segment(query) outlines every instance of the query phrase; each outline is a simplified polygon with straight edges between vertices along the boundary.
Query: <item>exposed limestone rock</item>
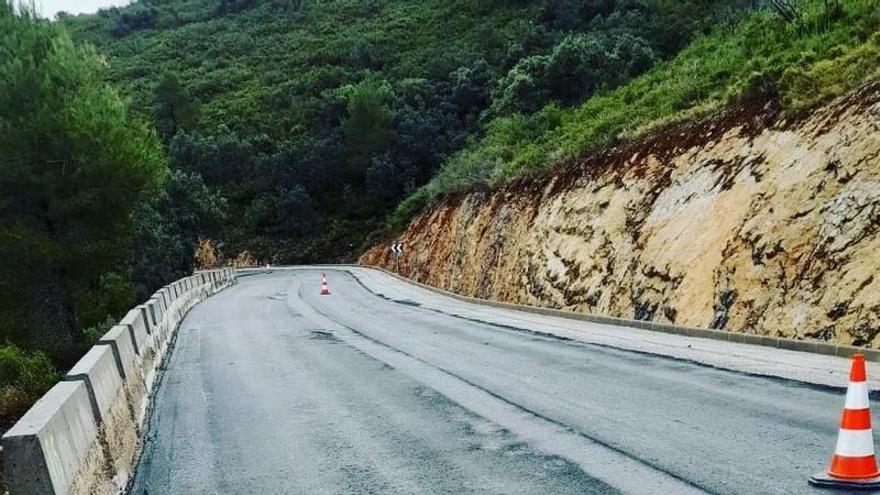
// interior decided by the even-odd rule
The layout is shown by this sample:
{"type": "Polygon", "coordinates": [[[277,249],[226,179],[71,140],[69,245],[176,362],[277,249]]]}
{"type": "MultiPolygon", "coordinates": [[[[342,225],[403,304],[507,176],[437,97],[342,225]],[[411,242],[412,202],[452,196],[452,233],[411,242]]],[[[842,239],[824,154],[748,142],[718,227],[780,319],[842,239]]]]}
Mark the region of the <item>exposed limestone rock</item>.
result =
{"type": "MultiPolygon", "coordinates": [[[[800,119],[781,119],[772,104],[758,111],[737,110],[707,121],[671,129],[632,145],[598,154],[542,180],[520,182],[492,194],[476,193],[445,202],[415,219],[401,238],[408,246],[401,260],[402,271],[416,280],[472,296],[609,315],[780,336],[826,340],[880,348],[880,277],[874,277],[880,265],[880,86],[877,82],[800,119]]],[[[395,268],[386,244],[366,252],[361,262],[395,268]]]]}

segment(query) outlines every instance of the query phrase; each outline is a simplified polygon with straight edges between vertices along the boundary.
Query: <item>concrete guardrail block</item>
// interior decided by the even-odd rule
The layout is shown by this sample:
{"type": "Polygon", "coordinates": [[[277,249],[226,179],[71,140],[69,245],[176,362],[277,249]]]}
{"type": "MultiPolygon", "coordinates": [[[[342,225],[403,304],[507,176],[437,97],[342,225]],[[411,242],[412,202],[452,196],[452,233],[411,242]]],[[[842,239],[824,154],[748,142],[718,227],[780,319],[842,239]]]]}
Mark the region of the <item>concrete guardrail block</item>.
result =
{"type": "Polygon", "coordinates": [[[167,286],[160,289],[160,290],[164,297],[166,302],[166,309],[171,307],[174,301],[174,299],[170,290],[167,286]]]}
{"type": "Polygon", "coordinates": [[[170,299],[165,292],[164,288],[161,288],[154,293],[154,297],[157,297],[161,305],[163,312],[167,310],[170,305],[170,299]]]}
{"type": "Polygon", "coordinates": [[[140,356],[144,355],[146,350],[149,346],[148,323],[145,317],[145,311],[144,307],[140,306],[128,312],[124,318],[118,323],[122,326],[128,327],[134,344],[137,351],[140,356]]]}
{"type": "Polygon", "coordinates": [[[118,369],[110,345],[95,345],[84,355],[64,377],[64,381],[84,381],[97,423],[101,423],[107,417],[122,386],[122,377],[118,369]]]}
{"type": "Polygon", "coordinates": [[[118,367],[123,379],[136,376],[139,372],[137,368],[137,352],[134,346],[131,333],[126,326],[116,325],[103,335],[97,343],[109,345],[112,351],[118,367]]]}
{"type": "MultiPolygon", "coordinates": [[[[113,472],[123,473],[122,479],[114,481],[118,487],[127,476],[133,465],[138,443],[138,421],[128,395],[134,395],[134,403],[140,408],[146,399],[146,393],[139,380],[130,380],[126,384],[109,345],[100,344],[92,347],[68,373],[65,377],[64,381],[80,381],[85,384],[98,427],[104,436],[106,449],[104,458],[114,466],[113,472]]],[[[105,473],[101,470],[93,482],[99,485],[114,484],[105,473]]]]}
{"type": "Polygon", "coordinates": [[[170,286],[171,285],[165,285],[159,290],[164,293],[169,307],[173,304],[175,297],[173,291],[170,286]]]}
{"type": "Polygon", "coordinates": [[[166,311],[167,308],[164,297],[161,292],[157,291],[151,297],[152,300],[153,298],[156,302],[157,318],[161,320],[162,317],[166,311]]]}
{"type": "Polygon", "coordinates": [[[96,449],[98,425],[95,421],[85,383],[81,381],[67,382],[61,381],[47,392],[3,437],[4,468],[10,494],[66,494],[81,475],[83,469],[93,456],[100,455],[100,448],[96,449]]]}
{"type": "Polygon", "coordinates": [[[162,316],[157,307],[158,301],[154,298],[150,298],[144,305],[146,309],[149,320],[151,324],[148,328],[148,332],[152,334],[158,329],[158,327],[162,321],[162,316]]]}

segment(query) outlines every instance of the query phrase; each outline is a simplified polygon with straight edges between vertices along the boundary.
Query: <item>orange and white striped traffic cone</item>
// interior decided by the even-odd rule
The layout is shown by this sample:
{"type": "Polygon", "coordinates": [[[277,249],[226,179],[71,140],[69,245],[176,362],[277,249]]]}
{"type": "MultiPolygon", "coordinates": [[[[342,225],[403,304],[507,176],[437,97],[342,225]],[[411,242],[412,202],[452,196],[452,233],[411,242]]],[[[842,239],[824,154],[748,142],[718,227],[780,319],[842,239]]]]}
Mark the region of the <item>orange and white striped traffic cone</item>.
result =
{"type": "Polygon", "coordinates": [[[875,456],[874,444],[872,430],[865,358],[862,354],[857,354],[853,356],[849,383],[835,451],[828,470],[812,476],[809,480],[810,484],[821,487],[848,489],[880,489],[880,473],[875,456]]]}
{"type": "Polygon", "coordinates": [[[320,295],[330,295],[329,286],[328,286],[326,274],[322,274],[322,280],[321,284],[320,295]]]}

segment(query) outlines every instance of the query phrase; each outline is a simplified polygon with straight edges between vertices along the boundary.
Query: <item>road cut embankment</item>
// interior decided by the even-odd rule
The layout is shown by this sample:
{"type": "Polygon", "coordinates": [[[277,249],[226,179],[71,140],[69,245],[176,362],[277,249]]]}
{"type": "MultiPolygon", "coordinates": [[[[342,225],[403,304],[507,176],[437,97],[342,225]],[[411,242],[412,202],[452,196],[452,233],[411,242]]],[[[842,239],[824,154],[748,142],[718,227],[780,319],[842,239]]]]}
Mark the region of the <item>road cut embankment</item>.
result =
{"type": "Polygon", "coordinates": [[[785,114],[775,102],[734,107],[706,119],[673,125],[640,139],[586,155],[547,176],[523,180],[495,190],[478,191],[449,198],[426,209],[395,239],[375,246],[361,257],[360,263],[400,272],[410,279],[465,296],[494,301],[570,311],[597,316],[636,320],[652,325],[711,329],[734,334],[880,349],[880,206],[880,82],[875,82],[802,115],[785,114]],[[398,259],[389,247],[399,241],[405,246],[398,259]]]}

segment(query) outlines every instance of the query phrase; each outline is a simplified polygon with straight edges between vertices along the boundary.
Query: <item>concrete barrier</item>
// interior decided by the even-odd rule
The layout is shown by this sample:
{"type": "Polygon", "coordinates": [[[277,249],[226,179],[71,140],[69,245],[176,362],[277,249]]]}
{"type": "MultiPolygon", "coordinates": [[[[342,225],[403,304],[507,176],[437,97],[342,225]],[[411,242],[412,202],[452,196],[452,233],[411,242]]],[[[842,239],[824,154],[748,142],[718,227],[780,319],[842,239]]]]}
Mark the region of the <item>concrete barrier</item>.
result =
{"type": "Polygon", "coordinates": [[[133,344],[131,333],[128,328],[117,324],[101,337],[97,344],[102,344],[109,345],[121,374],[123,379],[127,379],[137,373],[137,352],[133,344]]]}
{"type": "Polygon", "coordinates": [[[156,325],[151,320],[148,309],[145,304],[141,304],[137,306],[131,311],[135,311],[139,314],[139,318],[137,320],[141,327],[141,328],[137,330],[146,335],[152,333],[152,328],[156,325]]]}
{"type": "Polygon", "coordinates": [[[168,311],[168,308],[171,307],[171,298],[165,289],[159,289],[152,296],[159,300],[159,304],[162,306],[162,312],[168,311]]]}
{"type": "Polygon", "coordinates": [[[133,342],[138,355],[143,356],[148,346],[149,325],[146,316],[146,308],[141,305],[130,311],[126,315],[120,322],[120,325],[128,327],[132,337],[133,342]]]}
{"type": "Polygon", "coordinates": [[[169,341],[185,313],[202,300],[234,282],[234,271],[212,270],[182,279],[157,291],[149,301],[131,310],[86,353],[58,384],[48,391],[2,438],[5,475],[11,495],[40,494],[102,495],[121,492],[127,482],[134,464],[151,391],[162,357],[167,353],[169,341]]]}
{"type": "Polygon", "coordinates": [[[138,425],[142,424],[146,407],[146,400],[145,383],[143,377],[143,371],[141,367],[141,361],[135,350],[131,335],[127,327],[117,325],[112,328],[99,340],[98,344],[110,345],[118,370],[123,379],[123,385],[131,410],[132,416],[138,425]]]}
{"type": "Polygon", "coordinates": [[[83,381],[86,387],[95,417],[96,422],[101,422],[108,414],[115,398],[122,385],[122,374],[118,368],[110,345],[94,345],[74,366],[64,377],[64,381],[83,381]]]}
{"type": "Polygon", "coordinates": [[[157,298],[161,305],[163,313],[170,305],[170,298],[168,297],[163,289],[159,289],[154,293],[153,297],[157,298]]]}
{"type": "Polygon", "coordinates": [[[123,488],[122,480],[127,479],[137,448],[139,430],[137,417],[125,389],[121,369],[117,367],[110,345],[94,345],[64,377],[64,381],[80,381],[85,385],[98,429],[98,437],[105,465],[109,465],[114,472],[124,473],[124,477],[115,476],[109,479],[92,476],[87,479],[93,480],[90,485],[114,484],[117,489],[123,488]]]}
{"type": "Polygon", "coordinates": [[[148,333],[152,334],[160,322],[162,318],[162,314],[159,307],[158,302],[155,298],[150,298],[144,305],[146,309],[148,315],[152,324],[148,329],[148,333]]]}
{"type": "Polygon", "coordinates": [[[102,454],[98,448],[97,424],[94,418],[85,384],[81,382],[60,382],[47,392],[3,437],[4,468],[9,491],[13,494],[61,494],[76,493],[93,467],[89,465],[100,463],[102,454]]]}

